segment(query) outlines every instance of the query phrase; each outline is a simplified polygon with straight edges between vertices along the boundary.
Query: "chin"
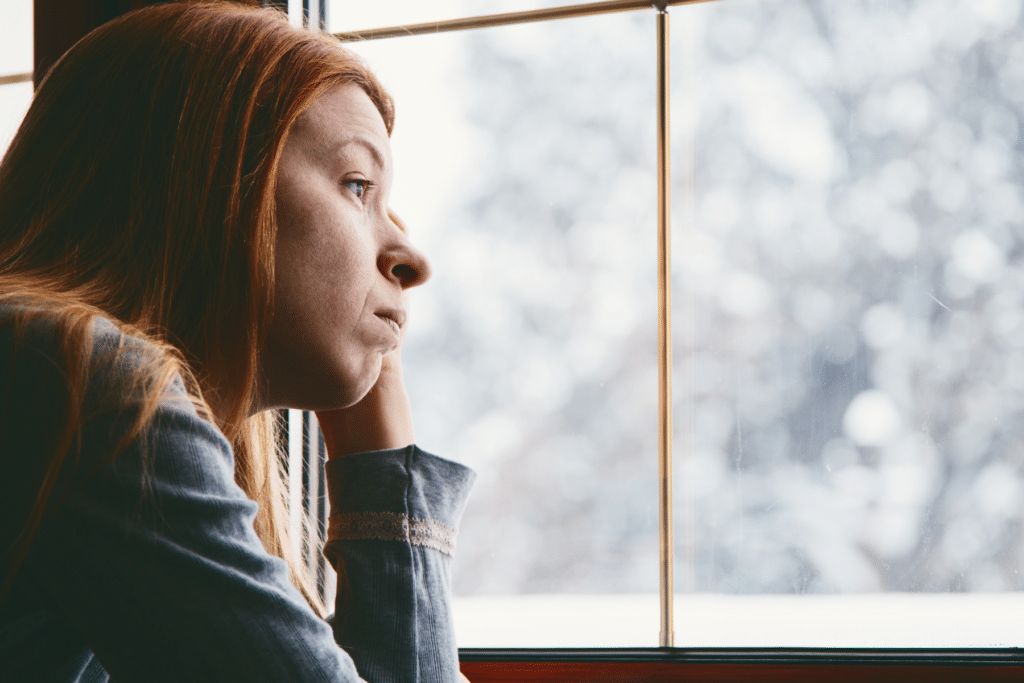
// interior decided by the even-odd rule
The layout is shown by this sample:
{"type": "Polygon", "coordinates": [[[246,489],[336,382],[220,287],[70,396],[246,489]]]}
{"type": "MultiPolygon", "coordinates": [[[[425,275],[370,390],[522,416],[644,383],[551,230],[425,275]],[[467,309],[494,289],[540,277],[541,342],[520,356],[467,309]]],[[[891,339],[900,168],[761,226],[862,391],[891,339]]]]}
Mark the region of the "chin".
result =
{"type": "Polygon", "coordinates": [[[376,381],[376,378],[371,379],[373,380],[368,381],[351,391],[346,393],[344,404],[338,407],[342,408],[347,408],[359,402],[367,396],[373,387],[376,381]]]}
{"type": "Polygon", "coordinates": [[[378,354],[374,357],[367,358],[363,364],[354,368],[347,364],[322,362],[318,365],[308,364],[304,372],[293,373],[281,378],[283,386],[275,388],[272,383],[270,406],[303,410],[324,411],[348,408],[362,400],[372,389],[381,372],[382,356],[378,354]]]}
{"type": "Polygon", "coordinates": [[[341,409],[351,407],[366,397],[378,380],[381,369],[381,358],[379,357],[367,367],[360,368],[360,372],[340,373],[335,383],[336,393],[326,403],[330,405],[316,410],[341,409]]]}

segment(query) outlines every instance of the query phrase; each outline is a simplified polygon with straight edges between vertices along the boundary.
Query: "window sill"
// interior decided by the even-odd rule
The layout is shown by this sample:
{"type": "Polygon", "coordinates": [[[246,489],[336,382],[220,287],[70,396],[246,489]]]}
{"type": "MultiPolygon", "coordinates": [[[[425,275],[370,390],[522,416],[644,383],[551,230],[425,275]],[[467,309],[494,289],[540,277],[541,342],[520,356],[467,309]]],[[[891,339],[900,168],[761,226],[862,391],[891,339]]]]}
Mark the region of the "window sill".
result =
{"type": "Polygon", "coordinates": [[[835,682],[870,680],[874,683],[923,680],[933,683],[947,681],[1024,681],[1024,651],[1016,649],[918,649],[912,650],[880,649],[726,649],[638,648],[631,649],[460,649],[463,673],[474,683],[517,681],[562,681],[568,683],[611,683],[643,681],[777,681],[806,682],[827,680],[835,682]]]}

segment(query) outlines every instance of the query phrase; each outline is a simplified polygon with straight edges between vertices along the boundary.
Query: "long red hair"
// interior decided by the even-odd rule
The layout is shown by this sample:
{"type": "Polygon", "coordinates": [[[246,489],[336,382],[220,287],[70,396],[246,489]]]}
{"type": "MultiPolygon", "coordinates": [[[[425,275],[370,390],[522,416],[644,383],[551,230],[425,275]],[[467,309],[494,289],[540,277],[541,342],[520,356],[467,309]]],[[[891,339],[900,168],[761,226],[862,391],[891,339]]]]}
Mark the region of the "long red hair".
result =
{"type": "Polygon", "coordinates": [[[29,310],[57,319],[62,359],[69,379],[66,409],[59,417],[62,434],[21,535],[10,550],[8,585],[44,515],[58,473],[80,425],[83,391],[90,372],[89,331],[94,316],[106,316],[127,333],[147,339],[159,353],[139,371],[138,386],[149,386],[134,434],[142,432],[160,401],[168,377],[181,373],[200,412],[214,423],[234,446],[237,483],[261,506],[255,528],[268,550],[288,560],[294,581],[314,607],[323,610],[301,561],[291,557],[272,413],[249,414],[260,398],[260,352],[274,311],[275,177],[284,142],[295,119],[323,93],[343,83],[357,83],[375,103],[390,133],[393,123],[392,100],[361,61],[329,36],[291,27],[280,12],[219,2],[162,4],[131,12],[97,29],[68,50],[42,82],[23,122],[0,165],[0,298],[35,303],[29,310]]]}

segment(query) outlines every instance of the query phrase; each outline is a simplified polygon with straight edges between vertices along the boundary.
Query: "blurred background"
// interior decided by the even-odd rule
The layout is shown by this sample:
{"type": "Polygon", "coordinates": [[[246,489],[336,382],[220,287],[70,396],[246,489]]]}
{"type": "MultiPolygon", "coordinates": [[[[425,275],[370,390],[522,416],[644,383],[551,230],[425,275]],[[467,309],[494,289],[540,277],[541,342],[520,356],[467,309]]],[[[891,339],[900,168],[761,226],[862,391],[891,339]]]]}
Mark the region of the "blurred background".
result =
{"type": "MultiPolygon", "coordinates": [[[[1024,80],[1021,4],[1018,0],[726,0],[672,9],[676,588],[684,604],[688,596],[857,596],[887,594],[906,611],[895,595],[1001,594],[1007,608],[1023,588],[1021,411],[1024,406],[1022,219],[1018,141],[1024,80]]],[[[654,15],[644,12],[353,45],[389,84],[397,100],[395,205],[435,263],[435,280],[415,295],[415,317],[405,352],[422,446],[475,467],[482,475],[463,523],[455,569],[455,590],[482,614],[508,608],[537,628],[543,595],[556,615],[598,604],[627,621],[635,608],[656,624],[657,582],[654,15]]],[[[559,4],[467,1],[376,11],[336,0],[328,14],[333,32],[559,4]]],[[[1012,626],[1000,642],[1019,644],[1024,634],[1012,626]]]]}

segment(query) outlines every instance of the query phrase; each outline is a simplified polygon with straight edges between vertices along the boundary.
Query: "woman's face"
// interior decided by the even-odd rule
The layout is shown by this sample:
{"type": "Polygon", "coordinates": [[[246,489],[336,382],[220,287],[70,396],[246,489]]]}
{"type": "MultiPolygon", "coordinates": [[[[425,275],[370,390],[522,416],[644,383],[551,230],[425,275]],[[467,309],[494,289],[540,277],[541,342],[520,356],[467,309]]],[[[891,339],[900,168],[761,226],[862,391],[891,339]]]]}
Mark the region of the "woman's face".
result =
{"type": "Polygon", "coordinates": [[[278,230],[276,246],[274,315],[264,351],[265,407],[287,407],[322,410],[350,406],[364,396],[377,380],[384,355],[398,348],[407,313],[407,289],[427,281],[430,271],[426,258],[411,246],[402,230],[389,218],[388,199],[392,178],[392,161],[388,134],[380,114],[364,91],[356,85],[343,85],[322,96],[299,118],[286,141],[278,172],[276,196],[278,230]]]}

